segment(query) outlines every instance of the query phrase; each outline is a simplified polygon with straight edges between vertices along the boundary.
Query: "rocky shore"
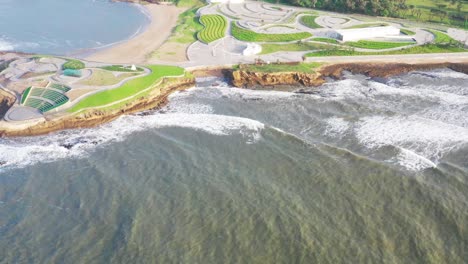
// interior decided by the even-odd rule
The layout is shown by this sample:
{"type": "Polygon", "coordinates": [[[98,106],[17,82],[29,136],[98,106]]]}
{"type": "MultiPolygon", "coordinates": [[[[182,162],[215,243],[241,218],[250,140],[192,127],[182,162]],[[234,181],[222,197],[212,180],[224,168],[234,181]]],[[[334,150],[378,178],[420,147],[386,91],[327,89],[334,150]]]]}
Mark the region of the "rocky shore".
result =
{"type": "Polygon", "coordinates": [[[268,73],[239,70],[226,71],[226,77],[231,79],[232,84],[236,87],[255,89],[263,89],[268,88],[272,89],[283,86],[319,86],[326,82],[326,78],[341,79],[345,70],[354,74],[362,74],[371,77],[380,77],[384,78],[406,73],[417,70],[428,70],[440,68],[448,68],[463,73],[468,74],[468,63],[430,63],[418,64],[396,63],[342,63],[334,64],[324,65],[311,73],[287,72],[268,73]]]}
{"type": "MultiPolygon", "coordinates": [[[[28,126],[11,124],[3,121],[0,125],[0,137],[32,136],[46,134],[60,130],[92,127],[109,122],[125,114],[130,114],[147,110],[160,108],[167,104],[169,95],[174,92],[179,90],[183,90],[193,86],[195,81],[194,79],[184,79],[173,82],[165,81],[160,85],[161,93],[156,89],[148,96],[137,99],[117,110],[108,110],[104,111],[98,110],[92,110],[77,114],[70,114],[49,118],[47,120],[36,123],[32,123],[28,126]]],[[[0,97],[0,102],[7,101],[6,97],[0,97]]],[[[0,105],[1,106],[6,105],[6,103],[0,105]]]]}

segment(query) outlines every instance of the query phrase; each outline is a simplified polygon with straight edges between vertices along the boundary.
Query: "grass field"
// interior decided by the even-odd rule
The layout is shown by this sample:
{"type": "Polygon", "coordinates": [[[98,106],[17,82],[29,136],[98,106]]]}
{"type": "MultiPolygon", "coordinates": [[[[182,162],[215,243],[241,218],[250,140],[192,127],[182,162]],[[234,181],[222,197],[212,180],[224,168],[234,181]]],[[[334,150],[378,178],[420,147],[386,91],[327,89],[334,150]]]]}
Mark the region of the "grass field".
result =
{"type": "Polygon", "coordinates": [[[85,64],[82,62],[78,60],[70,59],[62,65],[62,69],[71,69],[76,70],[83,69],[85,68],[85,64]]]}
{"type": "Polygon", "coordinates": [[[321,42],[327,43],[338,44],[340,43],[335,39],[329,38],[314,38],[310,40],[314,41],[321,42]]]}
{"type": "Polygon", "coordinates": [[[411,36],[415,35],[416,33],[410,30],[406,29],[400,29],[400,32],[406,35],[411,36]]]}
{"type": "Polygon", "coordinates": [[[199,20],[196,15],[198,8],[204,5],[202,2],[195,2],[193,6],[187,10],[180,14],[177,22],[177,26],[173,29],[173,33],[169,39],[169,41],[185,44],[189,44],[197,40],[197,33],[204,28],[199,22],[199,20]]]}
{"type": "Polygon", "coordinates": [[[444,53],[467,52],[465,49],[447,45],[435,44],[428,44],[426,45],[418,46],[405,49],[392,51],[374,52],[359,52],[351,50],[335,49],[327,50],[323,50],[309,53],[304,56],[308,57],[315,57],[338,56],[348,56],[371,55],[389,55],[412,54],[437,53],[444,53]]]}
{"type": "Polygon", "coordinates": [[[267,54],[282,51],[308,51],[321,49],[326,48],[328,48],[328,45],[324,45],[315,43],[303,42],[298,42],[300,43],[277,44],[263,44],[262,46],[262,50],[261,54],[267,54]]]}
{"type": "Polygon", "coordinates": [[[272,73],[281,72],[292,72],[313,73],[317,67],[321,67],[322,63],[313,62],[315,63],[310,63],[288,64],[272,64],[258,65],[252,64],[242,65],[242,70],[256,72],[272,73]]]}
{"type": "Polygon", "coordinates": [[[231,32],[232,36],[239,40],[243,41],[256,42],[282,42],[295,41],[307,38],[312,36],[312,34],[305,32],[296,33],[282,34],[269,34],[259,33],[246,29],[239,27],[235,22],[231,22],[231,32]]]}
{"type": "Polygon", "coordinates": [[[96,93],[85,98],[72,107],[68,112],[76,112],[84,108],[96,107],[109,104],[129,97],[149,87],[154,84],[162,78],[169,76],[176,76],[184,74],[185,70],[182,68],[174,66],[156,65],[152,65],[147,67],[152,71],[149,75],[139,78],[133,79],[125,83],[121,86],[117,88],[96,93]]]}
{"type": "Polygon", "coordinates": [[[303,24],[303,25],[313,29],[319,28],[323,28],[315,22],[315,20],[317,17],[318,16],[306,15],[308,16],[304,16],[300,17],[300,23],[303,24]]]}
{"type": "Polygon", "coordinates": [[[432,30],[428,29],[426,30],[435,35],[434,43],[437,44],[441,44],[454,43],[458,43],[458,41],[452,38],[446,34],[442,32],[436,30],[432,30]]]}
{"type": "Polygon", "coordinates": [[[379,27],[388,26],[388,24],[386,23],[369,23],[365,24],[362,24],[356,25],[349,27],[345,28],[348,29],[357,29],[362,28],[379,27]]]}
{"type": "Polygon", "coordinates": [[[94,69],[92,75],[88,78],[78,83],[82,85],[97,86],[101,86],[114,85],[127,78],[130,77],[137,75],[139,73],[131,73],[131,72],[119,74],[120,75],[116,76],[111,72],[106,70],[94,69]]]}
{"type": "Polygon", "coordinates": [[[207,44],[211,42],[215,41],[224,37],[227,27],[227,20],[223,16],[219,15],[204,15],[200,17],[200,24],[204,25],[204,29],[199,32],[197,36],[199,40],[207,44]]]}
{"type": "Polygon", "coordinates": [[[346,42],[345,44],[352,47],[356,48],[371,49],[387,49],[401,47],[407,46],[416,43],[414,42],[385,42],[377,41],[359,40],[361,41],[353,42],[346,42]]]}

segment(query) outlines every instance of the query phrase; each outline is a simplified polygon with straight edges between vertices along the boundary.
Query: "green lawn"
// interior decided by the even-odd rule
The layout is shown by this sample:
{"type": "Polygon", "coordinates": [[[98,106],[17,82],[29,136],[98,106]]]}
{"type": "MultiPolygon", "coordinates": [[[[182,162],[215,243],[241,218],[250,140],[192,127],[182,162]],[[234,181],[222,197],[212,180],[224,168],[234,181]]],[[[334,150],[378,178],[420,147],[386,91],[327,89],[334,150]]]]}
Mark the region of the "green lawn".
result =
{"type": "Polygon", "coordinates": [[[385,42],[377,41],[359,40],[361,41],[353,42],[346,42],[345,44],[349,46],[357,48],[370,49],[385,49],[401,47],[410,45],[416,43],[414,42],[385,42]]]}
{"type": "Polygon", "coordinates": [[[135,94],[149,87],[158,81],[162,78],[168,76],[176,76],[184,74],[185,70],[182,68],[174,66],[156,65],[152,65],[147,67],[153,72],[146,76],[139,78],[133,79],[125,83],[121,86],[117,88],[96,93],[85,98],[72,107],[68,112],[76,112],[84,108],[96,107],[104,105],[109,104],[116,101],[122,100],[135,94]]]}
{"type": "Polygon", "coordinates": [[[319,28],[323,28],[315,22],[315,20],[317,17],[318,16],[306,15],[308,16],[304,16],[300,17],[300,23],[310,28],[314,29],[319,28]]]}
{"type": "Polygon", "coordinates": [[[258,65],[252,64],[242,65],[241,69],[246,71],[257,72],[271,73],[282,72],[292,72],[313,73],[317,67],[318,68],[319,67],[323,64],[321,63],[314,62],[312,63],[287,64],[272,64],[258,65]]]}
{"type": "Polygon", "coordinates": [[[379,27],[388,26],[388,24],[386,23],[369,23],[365,24],[362,24],[356,25],[349,27],[345,28],[348,29],[357,29],[362,28],[379,27]]]}
{"type": "Polygon", "coordinates": [[[329,46],[315,43],[303,42],[297,42],[299,43],[278,44],[263,44],[262,46],[262,50],[261,54],[267,54],[282,51],[308,51],[321,49],[326,48],[329,46]]]}
{"type": "Polygon", "coordinates": [[[78,70],[83,69],[85,68],[85,64],[81,61],[73,59],[70,59],[62,65],[62,69],[67,69],[78,70]]]}
{"type": "Polygon", "coordinates": [[[372,52],[359,52],[351,50],[335,49],[326,50],[322,50],[317,52],[312,52],[305,55],[307,57],[315,57],[338,56],[348,56],[371,55],[388,55],[411,54],[438,53],[446,53],[465,52],[468,50],[461,48],[447,45],[435,44],[428,44],[426,45],[418,46],[405,49],[392,51],[372,52]]]}
{"type": "Polygon", "coordinates": [[[203,26],[199,23],[199,19],[197,18],[196,13],[199,7],[203,5],[200,1],[199,3],[180,14],[177,22],[177,26],[173,29],[173,33],[169,39],[169,41],[175,42],[183,44],[189,44],[197,40],[197,32],[203,29],[203,26]]]}
{"type": "Polygon", "coordinates": [[[415,35],[416,33],[410,30],[406,29],[400,29],[400,32],[406,35],[411,36],[415,35]]]}
{"type": "Polygon", "coordinates": [[[452,38],[446,34],[440,31],[427,29],[430,33],[434,34],[435,38],[434,43],[437,44],[458,43],[458,41],[452,38]]]}
{"type": "Polygon", "coordinates": [[[453,25],[467,29],[468,25],[464,19],[455,19],[449,16],[444,16],[442,20],[438,14],[431,13],[431,9],[442,11],[451,14],[455,14],[466,15],[468,12],[468,1],[464,1],[461,6],[460,13],[457,9],[457,5],[450,2],[452,1],[432,0],[405,0],[408,8],[402,17],[415,19],[419,21],[432,21],[438,23],[442,23],[446,24],[453,25]],[[446,6],[441,8],[437,6],[441,4],[446,6]],[[417,12],[420,11],[420,14],[417,12]]]}
{"type": "Polygon", "coordinates": [[[200,22],[205,28],[198,33],[198,39],[203,42],[208,44],[209,43],[215,41],[224,37],[226,32],[227,26],[227,20],[223,16],[219,15],[204,15],[200,17],[200,22]]]}
{"type": "Polygon", "coordinates": [[[235,22],[231,22],[231,32],[232,36],[239,40],[243,41],[256,42],[282,42],[295,41],[307,38],[312,36],[312,34],[305,32],[296,33],[282,34],[269,34],[259,33],[246,29],[239,27],[235,22]]]}
{"type": "Polygon", "coordinates": [[[314,41],[323,42],[327,43],[338,44],[340,43],[335,39],[329,38],[314,38],[310,40],[314,41]]]}

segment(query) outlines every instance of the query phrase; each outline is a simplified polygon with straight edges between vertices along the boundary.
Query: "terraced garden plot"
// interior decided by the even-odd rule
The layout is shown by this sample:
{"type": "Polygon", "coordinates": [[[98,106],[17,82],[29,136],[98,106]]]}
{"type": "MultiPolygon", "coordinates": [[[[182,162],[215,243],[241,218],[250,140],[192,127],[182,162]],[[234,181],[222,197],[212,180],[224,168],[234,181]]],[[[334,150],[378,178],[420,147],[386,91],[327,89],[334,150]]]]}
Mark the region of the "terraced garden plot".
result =
{"type": "Polygon", "coordinates": [[[312,29],[321,28],[323,28],[315,22],[315,18],[316,20],[317,16],[308,15],[306,16],[302,16],[300,19],[300,23],[312,29]]]}
{"type": "Polygon", "coordinates": [[[222,38],[225,36],[227,25],[227,20],[223,16],[219,15],[204,15],[200,17],[200,24],[204,25],[204,29],[200,31],[197,35],[198,39],[203,42],[207,44],[222,38]]]}
{"type": "Polygon", "coordinates": [[[255,42],[285,42],[301,40],[312,36],[312,34],[307,32],[292,33],[282,34],[271,34],[259,33],[246,29],[240,27],[234,22],[232,22],[231,27],[231,34],[237,39],[242,41],[255,42]]]}
{"type": "Polygon", "coordinates": [[[370,49],[377,49],[375,50],[382,49],[387,49],[401,47],[407,46],[416,43],[414,42],[389,42],[377,41],[359,40],[361,41],[353,42],[346,42],[346,45],[357,48],[370,49]]]}

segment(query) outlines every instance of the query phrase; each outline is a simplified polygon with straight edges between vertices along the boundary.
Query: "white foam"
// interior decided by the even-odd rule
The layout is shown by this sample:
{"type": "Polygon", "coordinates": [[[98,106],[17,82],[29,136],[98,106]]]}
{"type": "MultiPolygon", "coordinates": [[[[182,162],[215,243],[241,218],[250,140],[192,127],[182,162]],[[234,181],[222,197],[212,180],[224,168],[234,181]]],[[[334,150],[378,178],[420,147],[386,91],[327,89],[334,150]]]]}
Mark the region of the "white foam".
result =
{"type": "Polygon", "coordinates": [[[182,114],[158,114],[143,116],[123,116],[112,122],[96,128],[64,131],[51,135],[27,138],[20,138],[13,140],[6,140],[0,141],[0,162],[7,164],[0,168],[17,167],[21,167],[42,162],[49,162],[63,158],[78,157],[89,154],[98,145],[106,143],[122,141],[129,135],[135,132],[145,130],[172,127],[179,127],[201,131],[214,135],[223,136],[238,134],[245,138],[246,143],[252,143],[258,141],[261,137],[260,133],[265,125],[257,121],[245,118],[229,116],[206,114],[182,114]]]}
{"type": "Polygon", "coordinates": [[[344,120],[343,118],[334,117],[332,118],[328,118],[326,121],[326,127],[325,134],[334,137],[339,137],[343,136],[350,127],[350,123],[344,120]]]}
{"type": "Polygon", "coordinates": [[[461,72],[450,70],[446,69],[448,70],[435,71],[427,72],[414,72],[417,74],[423,74],[439,78],[449,78],[464,79],[468,79],[468,75],[461,72]]]}
{"type": "Polygon", "coordinates": [[[0,51],[9,51],[14,50],[14,46],[10,43],[1,39],[0,40],[0,51]]]}
{"type": "MultiPolygon", "coordinates": [[[[362,144],[369,148],[379,148],[385,146],[395,146],[412,152],[430,161],[435,164],[447,153],[459,147],[468,141],[468,129],[458,126],[415,116],[403,117],[391,117],[375,116],[361,119],[355,132],[358,139],[362,144]]],[[[399,158],[410,157],[409,153],[404,151],[399,158]]]]}
{"type": "Polygon", "coordinates": [[[435,168],[437,165],[428,159],[415,153],[415,152],[402,148],[400,148],[400,152],[397,156],[396,158],[396,162],[400,165],[410,170],[417,171],[429,168],[435,168]]]}

